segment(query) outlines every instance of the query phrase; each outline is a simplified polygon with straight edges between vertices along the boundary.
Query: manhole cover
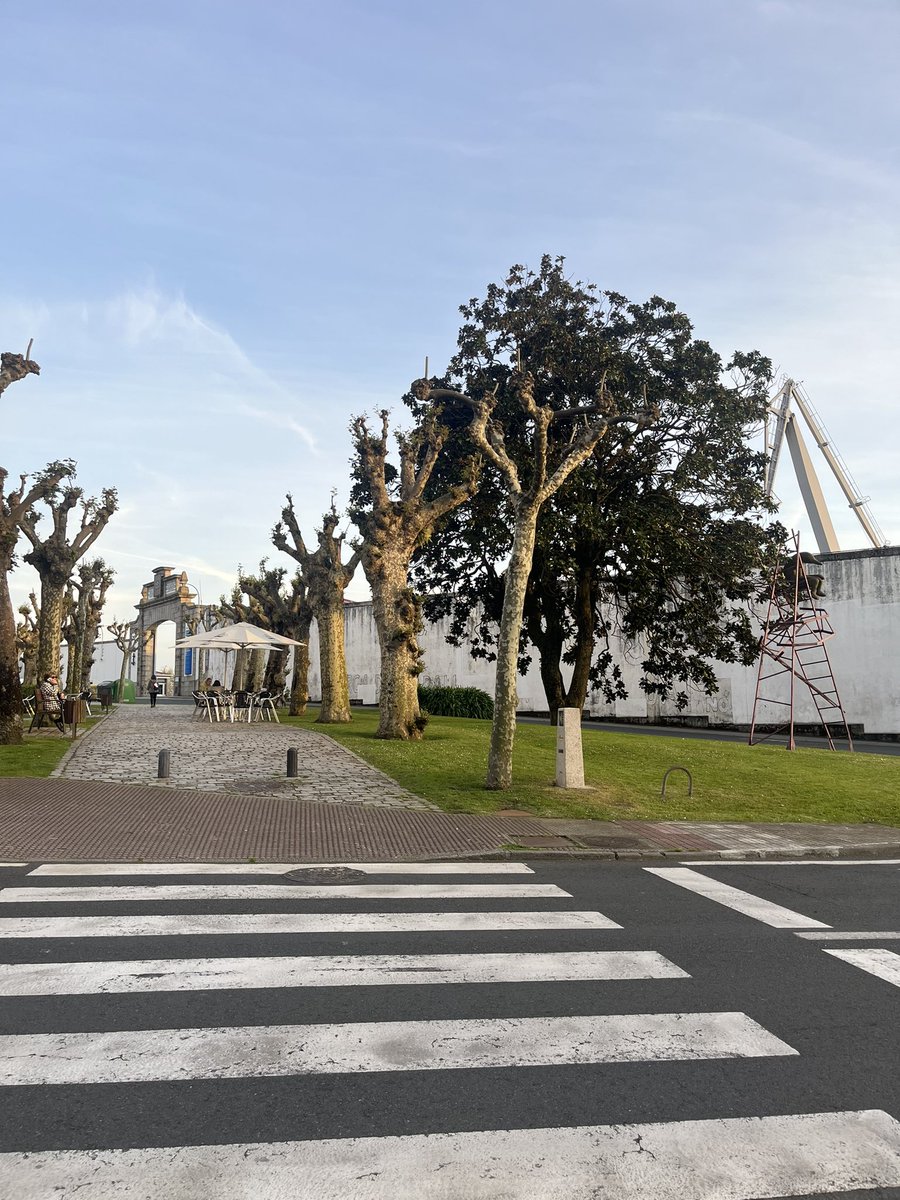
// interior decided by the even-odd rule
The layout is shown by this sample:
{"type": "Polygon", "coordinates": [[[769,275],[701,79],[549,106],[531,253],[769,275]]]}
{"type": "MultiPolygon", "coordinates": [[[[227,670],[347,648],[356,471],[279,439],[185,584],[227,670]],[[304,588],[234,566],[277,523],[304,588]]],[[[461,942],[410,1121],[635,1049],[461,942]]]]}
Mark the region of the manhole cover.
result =
{"type": "Polygon", "coordinates": [[[304,868],[286,872],[283,877],[288,881],[300,884],[337,884],[365,879],[367,877],[365,872],[346,867],[338,866],[330,867],[324,866],[313,868],[304,868]]]}

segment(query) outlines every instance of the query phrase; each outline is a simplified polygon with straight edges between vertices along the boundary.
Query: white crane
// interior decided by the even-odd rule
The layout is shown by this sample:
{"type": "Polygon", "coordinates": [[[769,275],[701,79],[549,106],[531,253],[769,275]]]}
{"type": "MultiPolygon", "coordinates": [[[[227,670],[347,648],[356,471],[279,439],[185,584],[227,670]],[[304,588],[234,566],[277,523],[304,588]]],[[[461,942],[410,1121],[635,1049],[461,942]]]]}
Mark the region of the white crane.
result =
{"type": "Polygon", "coordinates": [[[803,417],[812,435],[873,546],[879,549],[888,544],[869,508],[868,499],[862,496],[841,457],[833,447],[826,431],[807,394],[793,379],[787,379],[770,403],[765,420],[765,441],[768,458],[765,481],[766,494],[772,496],[775,475],[783,443],[787,441],[799,486],[820,552],[836,552],[840,549],[824,496],[808,449],[801,433],[792,403],[803,417]]]}

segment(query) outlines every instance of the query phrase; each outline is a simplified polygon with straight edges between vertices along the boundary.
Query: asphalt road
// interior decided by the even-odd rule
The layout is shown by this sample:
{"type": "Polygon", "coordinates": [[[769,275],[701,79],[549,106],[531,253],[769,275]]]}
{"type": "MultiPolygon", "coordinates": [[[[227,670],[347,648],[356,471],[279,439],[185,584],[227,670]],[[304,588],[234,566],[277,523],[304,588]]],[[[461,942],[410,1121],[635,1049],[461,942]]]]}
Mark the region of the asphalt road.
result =
{"type": "Polygon", "coordinates": [[[276,874],[216,874],[32,875],[24,868],[0,869],[0,1096],[0,1197],[92,1200],[371,1197],[559,1200],[784,1196],[900,1197],[900,915],[898,863],[845,864],[834,860],[822,864],[531,863],[532,872],[510,873],[507,864],[468,864],[469,873],[366,873],[336,883],[294,885],[276,874]],[[8,888],[98,888],[114,889],[91,900],[8,888]],[[409,930],[430,915],[439,923],[480,922],[485,928],[409,930]],[[210,891],[194,895],[124,892],[185,885],[210,891]],[[249,886],[265,889],[260,895],[223,890],[249,886]]]}

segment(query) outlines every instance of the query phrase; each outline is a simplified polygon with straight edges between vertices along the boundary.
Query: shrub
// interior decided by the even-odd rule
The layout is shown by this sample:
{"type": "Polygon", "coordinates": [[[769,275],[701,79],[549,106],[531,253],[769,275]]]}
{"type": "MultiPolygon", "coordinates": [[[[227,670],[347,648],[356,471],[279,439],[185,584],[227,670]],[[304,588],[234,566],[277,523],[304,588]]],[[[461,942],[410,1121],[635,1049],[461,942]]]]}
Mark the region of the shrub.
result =
{"type": "Polygon", "coordinates": [[[426,685],[420,685],[418,691],[420,707],[432,716],[448,716],[490,720],[493,715],[493,698],[488,694],[479,688],[426,685]]]}

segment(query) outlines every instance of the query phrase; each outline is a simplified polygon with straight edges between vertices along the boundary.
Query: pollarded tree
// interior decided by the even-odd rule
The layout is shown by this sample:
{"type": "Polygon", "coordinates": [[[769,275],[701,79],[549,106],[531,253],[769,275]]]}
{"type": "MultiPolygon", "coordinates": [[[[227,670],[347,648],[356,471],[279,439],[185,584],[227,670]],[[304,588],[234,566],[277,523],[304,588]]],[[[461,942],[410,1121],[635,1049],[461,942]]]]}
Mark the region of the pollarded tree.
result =
{"type": "Polygon", "coordinates": [[[41,581],[41,604],[39,628],[38,676],[58,671],[63,607],[66,587],[76,565],[97,539],[118,506],[116,489],[106,488],[99,498],[84,498],[83,490],[69,482],[64,487],[58,486],[42,497],[51,514],[52,526],[43,540],[39,534],[39,514],[32,509],[22,517],[19,525],[33,547],[23,558],[36,569],[41,581]],[[80,506],[80,524],[72,540],[68,540],[69,515],[80,506]]]}
{"type": "MultiPolygon", "coordinates": [[[[289,715],[303,715],[308,701],[309,635],[313,613],[306,599],[306,585],[299,571],[288,581],[286,568],[268,566],[267,559],[262,559],[256,575],[245,573],[239,568],[238,581],[233,590],[230,604],[224,604],[224,610],[236,620],[246,620],[274,633],[289,637],[302,643],[294,648],[294,667],[291,686],[289,715]]],[[[287,653],[286,649],[270,651],[265,669],[264,686],[273,692],[280,693],[284,688],[287,653]]]]}
{"type": "Polygon", "coordinates": [[[91,671],[94,661],[94,648],[101,625],[106,598],[115,578],[115,572],[101,557],[92,561],[86,568],[82,568],[82,578],[86,578],[83,572],[87,571],[88,589],[86,599],[86,612],[83,645],[81,660],[81,672],[78,691],[84,691],[89,688],[91,671]]]}
{"type": "Polygon", "coordinates": [[[18,607],[18,612],[22,619],[16,626],[16,645],[22,666],[22,683],[24,687],[34,686],[36,682],[37,642],[37,617],[39,610],[37,598],[34,593],[30,593],[29,602],[18,607]]]}
{"type": "Polygon", "coordinates": [[[298,561],[300,578],[306,584],[306,600],[317,623],[319,636],[321,691],[321,706],[317,723],[345,723],[351,720],[349,691],[344,644],[344,594],[360,561],[360,553],[355,550],[346,563],[342,562],[344,534],[336,532],[339,521],[333,502],[330,510],[323,515],[321,530],[317,531],[318,549],[310,551],[307,547],[293,507],[292,497],[288,493],[287,504],[282,511],[281,520],[272,531],[272,544],[298,561]]]}
{"type": "Polygon", "coordinates": [[[16,544],[21,524],[32,510],[34,504],[53,492],[61,482],[72,474],[74,465],[65,461],[51,464],[29,484],[26,476],[21,476],[18,489],[5,493],[7,472],[0,467],[0,744],[19,744],[22,739],[21,709],[22,699],[16,643],[16,623],[9,590],[8,577],[13,565],[16,544]]]}
{"type": "Polygon", "coordinates": [[[505,578],[497,651],[495,706],[487,775],[487,788],[504,789],[510,787],[517,704],[516,683],[526,592],[531,573],[539,516],[544,505],[590,457],[607,431],[622,425],[632,438],[653,423],[655,416],[642,398],[617,385],[615,399],[606,382],[611,365],[606,344],[595,334],[591,354],[583,364],[583,374],[573,382],[562,368],[567,344],[578,324],[589,319],[593,303],[591,290],[565,280],[559,263],[545,257],[539,275],[514,266],[503,286],[490,285],[485,301],[473,300],[461,310],[466,320],[459,337],[460,348],[450,367],[451,378],[461,379],[463,389],[436,387],[424,379],[414,388],[418,400],[426,405],[432,400],[466,406],[474,413],[469,435],[492,468],[511,523],[512,538],[505,578]],[[538,310],[539,319],[523,328],[522,312],[538,310]],[[564,336],[554,339],[554,353],[548,355],[545,348],[558,329],[564,336]]]}
{"type": "Polygon", "coordinates": [[[418,676],[423,671],[417,636],[422,627],[420,598],[409,584],[410,560],[443,518],[473,495],[477,487],[479,461],[473,453],[464,463],[457,480],[441,491],[429,488],[435,468],[449,434],[441,405],[428,405],[412,431],[395,433],[400,459],[399,472],[388,463],[388,413],[381,412],[381,433],[371,433],[363,417],[356,417],[351,425],[355,454],[352,466],[354,485],[350,515],[362,535],[358,547],[373,597],[373,611],[381,652],[380,720],[376,737],[418,740],[425,725],[418,705],[418,676]]]}
{"type": "Polygon", "coordinates": [[[138,649],[141,639],[141,632],[139,626],[132,622],[119,622],[114,618],[112,623],[106,627],[108,632],[112,634],[115,645],[122,653],[122,659],[117,694],[117,702],[122,703],[124,685],[131,657],[138,649]]]}
{"type": "Polygon", "coordinates": [[[3,352],[0,356],[0,394],[2,394],[11,383],[21,380],[30,374],[40,374],[40,366],[30,358],[31,342],[28,349],[25,356],[9,352],[3,352]]]}

